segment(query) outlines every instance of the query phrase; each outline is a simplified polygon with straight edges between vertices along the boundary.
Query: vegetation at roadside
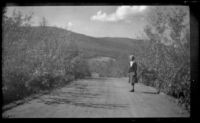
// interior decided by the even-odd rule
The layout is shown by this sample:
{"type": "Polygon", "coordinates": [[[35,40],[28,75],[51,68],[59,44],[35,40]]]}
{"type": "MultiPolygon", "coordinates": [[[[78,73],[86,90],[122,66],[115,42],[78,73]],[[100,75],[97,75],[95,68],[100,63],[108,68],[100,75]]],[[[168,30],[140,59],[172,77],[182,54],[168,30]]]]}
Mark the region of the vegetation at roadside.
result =
{"type": "Polygon", "coordinates": [[[189,8],[185,6],[177,6],[173,7],[169,6],[165,7],[158,7],[152,8],[152,13],[149,13],[148,20],[148,24],[145,29],[145,33],[149,39],[150,43],[148,47],[148,51],[143,52],[141,55],[144,59],[140,61],[140,67],[142,68],[141,73],[142,78],[142,82],[148,85],[153,86],[162,91],[179,99],[179,103],[185,105],[186,109],[190,110],[190,78],[190,33],[189,8]]]}
{"type": "Polygon", "coordinates": [[[2,77],[3,81],[2,85],[3,95],[3,104],[7,104],[11,102],[16,100],[21,99],[34,93],[37,93],[43,90],[47,90],[52,89],[56,87],[64,85],[75,79],[83,78],[90,75],[85,58],[80,53],[76,44],[72,39],[68,38],[64,35],[58,39],[55,35],[60,35],[55,31],[48,27],[47,22],[44,17],[38,30],[34,32],[34,27],[31,27],[30,25],[33,14],[27,15],[23,15],[19,12],[14,11],[13,16],[11,17],[3,16],[3,49],[2,56],[3,60],[2,67],[2,77]]]}

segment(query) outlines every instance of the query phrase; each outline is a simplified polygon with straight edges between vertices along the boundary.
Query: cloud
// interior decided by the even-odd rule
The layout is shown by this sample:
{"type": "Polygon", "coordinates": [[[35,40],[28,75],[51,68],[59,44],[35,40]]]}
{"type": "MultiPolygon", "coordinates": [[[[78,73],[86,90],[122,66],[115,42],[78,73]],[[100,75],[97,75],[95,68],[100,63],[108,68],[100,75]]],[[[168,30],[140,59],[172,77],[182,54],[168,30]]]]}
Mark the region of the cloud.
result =
{"type": "Polygon", "coordinates": [[[93,20],[106,21],[114,21],[118,20],[117,16],[114,15],[116,14],[112,14],[108,15],[105,13],[104,14],[101,10],[97,12],[98,13],[90,18],[93,20]]]}
{"type": "Polygon", "coordinates": [[[68,22],[67,25],[68,29],[69,28],[74,25],[70,22],[68,22]]]}
{"type": "Polygon", "coordinates": [[[51,26],[52,26],[65,29],[70,30],[71,30],[72,26],[73,26],[75,25],[71,22],[66,22],[68,23],[62,22],[57,21],[57,22],[52,23],[51,26]]]}
{"type": "Polygon", "coordinates": [[[72,22],[68,22],[66,26],[66,29],[70,30],[72,28],[73,24],[72,22]]]}
{"type": "Polygon", "coordinates": [[[114,13],[108,14],[106,13],[101,11],[101,10],[96,13],[97,14],[93,16],[92,15],[91,20],[104,21],[104,22],[107,21],[113,22],[117,21],[124,20],[133,15],[136,15],[144,11],[147,7],[148,6],[119,6],[114,13]]]}

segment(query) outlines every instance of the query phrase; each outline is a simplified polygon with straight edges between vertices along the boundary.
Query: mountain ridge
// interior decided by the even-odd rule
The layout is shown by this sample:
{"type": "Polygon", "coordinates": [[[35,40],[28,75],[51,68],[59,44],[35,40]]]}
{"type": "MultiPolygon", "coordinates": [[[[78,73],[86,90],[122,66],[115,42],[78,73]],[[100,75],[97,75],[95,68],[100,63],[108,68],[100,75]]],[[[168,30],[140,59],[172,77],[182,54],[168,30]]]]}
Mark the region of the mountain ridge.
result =
{"type": "MultiPolygon", "coordinates": [[[[143,40],[120,37],[94,37],[79,33],[60,28],[56,27],[51,27],[47,26],[49,27],[24,27],[21,31],[26,31],[26,36],[25,36],[30,43],[32,45],[36,44],[41,41],[43,40],[54,41],[54,40],[59,41],[65,41],[69,43],[72,42],[77,46],[80,51],[86,53],[90,52],[91,55],[93,51],[94,53],[99,55],[116,57],[120,54],[128,54],[132,53],[137,54],[137,53],[141,48],[145,46],[147,42],[143,40]]],[[[15,33],[20,33],[20,31],[18,32],[15,33]]]]}

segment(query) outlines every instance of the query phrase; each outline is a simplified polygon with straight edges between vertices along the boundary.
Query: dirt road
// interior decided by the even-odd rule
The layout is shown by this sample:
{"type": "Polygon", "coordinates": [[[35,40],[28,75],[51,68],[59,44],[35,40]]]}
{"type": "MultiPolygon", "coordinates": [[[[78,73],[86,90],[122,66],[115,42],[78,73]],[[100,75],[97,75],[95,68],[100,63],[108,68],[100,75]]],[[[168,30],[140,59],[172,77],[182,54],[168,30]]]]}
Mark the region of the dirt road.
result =
{"type": "Polygon", "coordinates": [[[127,78],[100,78],[98,79],[88,79],[75,81],[68,85],[60,89],[54,90],[49,94],[43,95],[26,103],[22,104],[4,112],[2,117],[27,118],[52,118],[56,117],[65,118],[81,118],[86,117],[99,118],[110,117],[108,118],[119,117],[125,118],[146,117],[190,117],[189,113],[182,109],[174,102],[173,102],[169,96],[162,94],[153,94],[157,91],[155,89],[144,85],[139,83],[135,85],[135,93],[129,92],[131,88],[127,78]]]}

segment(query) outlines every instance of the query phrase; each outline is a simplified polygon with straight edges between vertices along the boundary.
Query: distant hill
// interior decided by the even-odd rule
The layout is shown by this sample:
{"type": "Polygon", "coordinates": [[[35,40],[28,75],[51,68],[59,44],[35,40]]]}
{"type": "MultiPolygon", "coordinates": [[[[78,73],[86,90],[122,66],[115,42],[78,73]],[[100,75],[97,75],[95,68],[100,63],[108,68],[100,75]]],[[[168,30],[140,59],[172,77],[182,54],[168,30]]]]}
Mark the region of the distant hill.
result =
{"type": "Polygon", "coordinates": [[[55,40],[59,41],[63,40],[69,43],[72,42],[78,47],[79,51],[86,55],[87,57],[100,56],[104,56],[116,58],[119,54],[127,54],[131,53],[138,54],[138,52],[141,52],[141,49],[145,48],[146,44],[147,46],[147,41],[127,38],[114,38],[108,37],[98,38],[85,35],[73,32],[63,29],[55,27],[44,27],[46,28],[40,27],[23,27],[20,31],[16,32],[19,36],[21,32],[23,35],[25,31],[26,32],[23,36],[28,42],[29,45],[32,46],[43,40],[52,41],[50,40],[55,40]]]}

